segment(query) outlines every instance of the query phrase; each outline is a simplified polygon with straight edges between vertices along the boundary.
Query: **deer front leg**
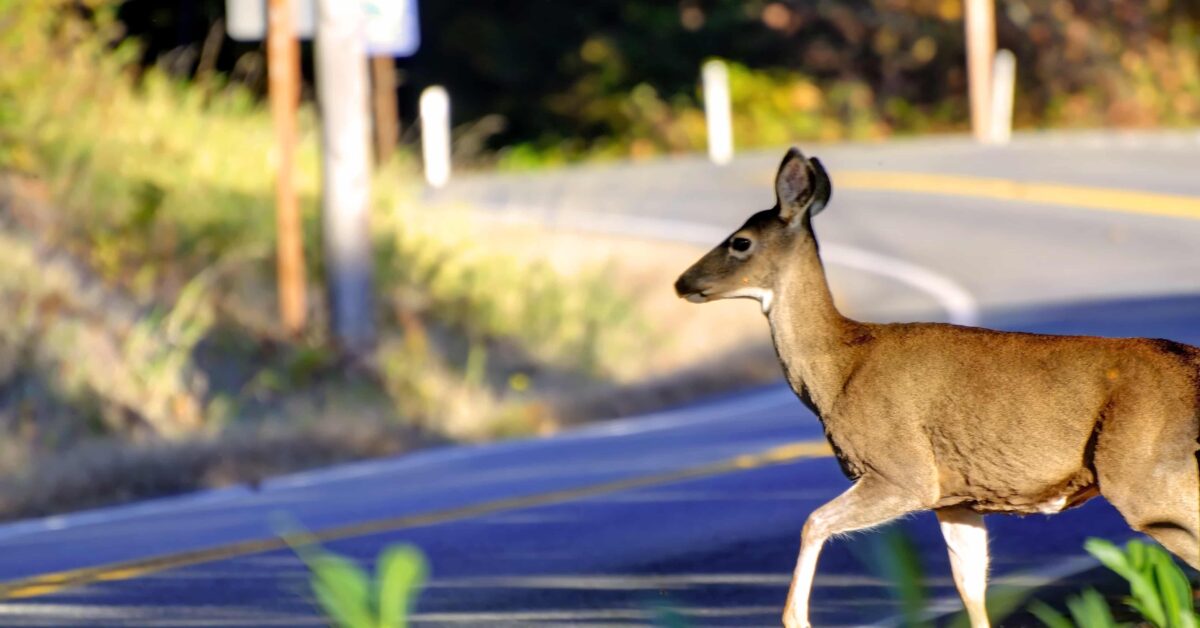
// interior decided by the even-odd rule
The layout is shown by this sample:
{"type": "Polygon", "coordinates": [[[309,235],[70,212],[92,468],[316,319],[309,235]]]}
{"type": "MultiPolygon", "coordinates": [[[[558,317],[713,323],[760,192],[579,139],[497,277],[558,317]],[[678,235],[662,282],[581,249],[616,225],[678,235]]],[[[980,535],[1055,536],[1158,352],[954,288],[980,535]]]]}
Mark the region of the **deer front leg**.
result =
{"type": "Polygon", "coordinates": [[[783,617],[783,625],[787,628],[809,628],[808,614],[810,593],[821,547],[826,540],[833,536],[874,527],[923,507],[920,501],[889,482],[872,476],[864,476],[848,490],[812,513],[803,527],[800,552],[793,576],[783,617]]]}
{"type": "Polygon", "coordinates": [[[954,581],[967,610],[972,628],[990,628],[985,603],[985,596],[989,558],[987,533],[982,515],[963,508],[951,508],[935,511],[948,548],[954,581]]]}

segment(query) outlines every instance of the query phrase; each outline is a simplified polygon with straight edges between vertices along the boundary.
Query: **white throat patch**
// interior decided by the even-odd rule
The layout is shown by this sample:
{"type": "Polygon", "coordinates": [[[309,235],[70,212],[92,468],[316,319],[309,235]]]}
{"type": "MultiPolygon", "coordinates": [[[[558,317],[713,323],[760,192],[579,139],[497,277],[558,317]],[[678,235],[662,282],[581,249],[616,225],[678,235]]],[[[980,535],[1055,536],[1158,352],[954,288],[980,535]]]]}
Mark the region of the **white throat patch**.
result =
{"type": "Polygon", "coordinates": [[[772,290],[760,288],[747,287],[738,289],[718,295],[721,298],[746,298],[758,300],[761,304],[763,315],[769,314],[775,296],[772,290]]]}

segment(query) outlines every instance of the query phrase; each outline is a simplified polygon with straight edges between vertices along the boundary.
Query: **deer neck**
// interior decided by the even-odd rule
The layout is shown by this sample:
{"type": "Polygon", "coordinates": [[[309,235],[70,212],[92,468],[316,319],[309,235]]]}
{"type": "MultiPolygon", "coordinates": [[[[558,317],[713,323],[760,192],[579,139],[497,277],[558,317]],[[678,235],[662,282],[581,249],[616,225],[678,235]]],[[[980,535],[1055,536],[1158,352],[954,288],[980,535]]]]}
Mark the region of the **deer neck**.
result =
{"type": "Polygon", "coordinates": [[[774,293],[771,307],[767,313],[775,349],[789,383],[799,397],[810,400],[820,415],[826,413],[841,392],[852,368],[856,343],[846,341],[862,335],[861,325],[842,316],[835,306],[818,252],[815,239],[808,238],[798,243],[789,263],[780,269],[779,282],[774,293]]]}

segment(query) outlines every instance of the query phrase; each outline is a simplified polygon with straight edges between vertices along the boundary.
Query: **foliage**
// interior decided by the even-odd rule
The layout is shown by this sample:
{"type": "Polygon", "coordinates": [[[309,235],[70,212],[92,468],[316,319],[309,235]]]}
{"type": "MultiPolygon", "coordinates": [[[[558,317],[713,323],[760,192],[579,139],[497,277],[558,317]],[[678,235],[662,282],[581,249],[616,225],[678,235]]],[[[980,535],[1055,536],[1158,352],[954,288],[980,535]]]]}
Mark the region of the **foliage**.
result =
{"type": "Polygon", "coordinates": [[[1088,589],[1067,599],[1067,607],[1072,617],[1068,619],[1043,602],[1035,600],[1030,606],[1029,611],[1049,628],[1073,628],[1077,626],[1092,628],[1116,628],[1127,625],[1116,621],[1104,597],[1094,589],[1088,589]]]}
{"type": "MultiPolygon", "coordinates": [[[[734,62],[735,140],[743,148],[788,142],[852,138],[964,128],[967,122],[962,3],[956,0],[843,0],[791,1],[692,0],[659,4],[614,0],[561,7],[537,3],[518,7],[468,0],[433,5],[422,15],[428,30],[445,36],[429,38],[422,53],[406,64],[413,89],[444,82],[462,104],[455,115],[464,122],[497,113],[510,123],[490,146],[504,150],[503,163],[512,166],[561,161],[582,156],[606,157],[695,150],[702,140],[701,99],[697,83],[700,64],[713,55],[734,62]]],[[[1200,110],[1200,5],[1182,0],[1023,0],[997,6],[998,45],[1014,50],[1018,60],[1017,123],[1024,126],[1147,126],[1191,124],[1200,110]]]]}
{"type": "Polygon", "coordinates": [[[339,628],[408,628],[411,610],[428,576],[429,565],[420,550],[410,545],[393,545],[384,549],[377,559],[374,578],[351,560],[323,549],[311,542],[308,534],[297,537],[284,537],[310,570],[310,586],[318,605],[333,625],[339,628]]]}
{"type": "MultiPolygon", "coordinates": [[[[1129,582],[1131,595],[1124,600],[1144,621],[1157,628],[1196,628],[1200,623],[1200,616],[1194,608],[1192,588],[1186,576],[1167,551],[1158,546],[1135,540],[1129,541],[1123,551],[1109,541],[1094,538],[1087,541],[1084,547],[1107,567],[1129,582]]],[[[1089,628],[1125,625],[1116,623],[1105,599],[1093,589],[1068,599],[1068,607],[1075,625],[1089,628]]],[[[1035,602],[1029,609],[1050,628],[1070,628],[1072,622],[1045,603],[1035,602]]]]}
{"type": "Polygon", "coordinates": [[[1147,620],[1161,628],[1195,628],[1200,620],[1194,609],[1192,589],[1187,577],[1168,552],[1158,546],[1130,540],[1123,553],[1111,543],[1100,539],[1090,539],[1086,546],[1087,550],[1112,570],[1130,582],[1132,596],[1125,601],[1147,620]]]}
{"type": "MultiPolygon", "coordinates": [[[[0,170],[24,172],[46,182],[47,200],[33,230],[80,259],[101,290],[129,295],[138,314],[127,331],[103,330],[119,347],[110,361],[76,355],[78,341],[66,327],[49,324],[50,333],[36,335],[39,346],[72,364],[74,398],[109,398],[160,435],[179,436],[217,425],[249,404],[304,392],[316,373],[334,371],[336,360],[319,331],[287,345],[283,363],[234,380],[223,374],[224,390],[210,385],[196,358],[201,347],[250,346],[283,340],[274,333],[273,267],[269,253],[274,247],[272,130],[269,113],[248,88],[212,76],[187,82],[158,67],[138,67],[139,51],[133,40],[121,40],[115,0],[15,2],[0,0],[0,149],[0,170]],[[129,385],[100,384],[127,373],[129,385]]],[[[453,429],[453,434],[489,434],[488,415],[513,412],[496,405],[511,392],[492,349],[497,344],[513,346],[530,361],[584,377],[604,377],[627,364],[646,334],[630,302],[599,269],[568,279],[542,264],[521,262],[481,249],[463,235],[467,225],[427,217],[415,209],[412,163],[402,154],[379,172],[372,215],[382,340],[375,362],[379,382],[401,416],[421,419],[436,432],[455,420],[476,422],[453,429]]],[[[320,295],[321,261],[317,216],[318,142],[313,109],[301,109],[297,180],[304,220],[311,295],[320,295]]],[[[121,421],[101,420],[102,432],[128,433],[121,421]]],[[[318,297],[313,299],[314,329],[326,315],[318,297]]],[[[15,281],[37,269],[32,261],[6,278],[15,281]]],[[[505,418],[505,432],[522,430],[505,418]]]]}
{"type": "Polygon", "coordinates": [[[569,284],[545,262],[526,263],[490,249],[467,233],[468,229],[454,230],[452,218],[442,215],[432,218],[403,204],[390,214],[381,215],[374,226],[387,236],[378,243],[379,255],[391,261],[379,265],[382,281],[395,308],[424,312],[439,322],[470,330],[474,340],[501,337],[525,338],[541,360],[600,374],[617,367],[620,359],[645,341],[639,332],[643,329],[630,301],[613,286],[606,268],[597,268],[582,273],[569,284]]]}
{"type": "MultiPolygon", "coordinates": [[[[213,313],[207,298],[219,266],[194,277],[180,292],[179,298],[171,306],[144,310],[115,296],[106,297],[65,259],[48,254],[21,239],[0,230],[0,255],[6,272],[0,274],[0,302],[11,315],[0,334],[0,382],[38,382],[47,389],[41,394],[66,398],[85,416],[106,429],[140,431],[127,423],[134,418],[159,437],[173,438],[198,428],[204,422],[207,410],[203,402],[207,387],[206,376],[193,364],[192,353],[213,324],[213,313]]],[[[18,403],[37,405],[33,398],[18,403]]]]}
{"type": "MultiPolygon", "coordinates": [[[[812,77],[782,70],[754,70],[738,63],[728,63],[735,142],[742,147],[782,145],[799,140],[879,139],[891,130],[874,108],[872,89],[862,81],[837,81],[824,91],[812,77]]],[[[560,106],[581,111],[578,115],[599,126],[624,130],[589,144],[568,138],[554,137],[532,144],[521,144],[500,150],[501,167],[517,169],[569,161],[583,157],[614,158],[628,156],[641,157],[659,153],[694,152],[704,150],[707,141],[704,112],[698,100],[678,95],[666,101],[651,84],[641,83],[627,93],[608,94],[590,93],[583,83],[560,106]]],[[[915,113],[912,117],[923,121],[928,117],[915,113]]]]}
{"type": "MultiPolygon", "coordinates": [[[[455,117],[464,135],[489,136],[483,147],[489,153],[503,150],[503,164],[515,167],[589,157],[633,156],[695,149],[701,136],[698,70],[705,58],[729,58],[749,80],[734,110],[738,121],[736,141],[743,148],[798,141],[851,138],[966,128],[967,117],[962,0],[688,0],[652,4],[637,0],[601,0],[585,3],[500,3],[483,0],[450,0],[421,6],[423,44],[416,56],[399,62],[403,76],[401,111],[409,128],[415,123],[417,93],[431,84],[445,84],[455,99],[455,117]],[[798,103],[783,109],[770,103],[798,103]]],[[[1017,122],[1024,126],[1147,126],[1192,124],[1200,110],[1200,5],[1189,0],[1014,0],[997,6],[997,44],[1014,51],[1018,59],[1017,122]]],[[[198,0],[178,9],[148,0],[124,0],[116,14],[147,45],[138,60],[167,69],[176,76],[228,76],[261,94],[263,58],[259,48],[211,37],[222,11],[221,0],[198,0]]],[[[477,158],[481,137],[461,138],[459,158],[477,158]]]]}
{"type": "Polygon", "coordinates": [[[928,592],[925,586],[925,576],[917,549],[909,536],[897,525],[892,525],[871,536],[870,541],[869,563],[879,576],[892,585],[891,593],[899,604],[904,626],[920,627],[932,625],[924,615],[928,602],[928,592]]]}
{"type": "MultiPolygon", "coordinates": [[[[1092,537],[1085,544],[1085,549],[1109,568],[1130,583],[1131,595],[1124,600],[1148,624],[1157,628],[1195,628],[1200,625],[1200,615],[1194,608],[1192,588],[1186,576],[1167,551],[1156,545],[1136,540],[1129,541],[1123,551],[1108,541],[1092,537]]],[[[871,551],[863,557],[880,576],[892,584],[894,595],[899,602],[904,626],[930,626],[925,613],[929,603],[928,593],[924,587],[924,574],[918,554],[910,538],[894,525],[871,537],[871,551]]],[[[1093,588],[1068,597],[1066,601],[1069,618],[1045,602],[1036,600],[1028,605],[1028,611],[1049,628],[1117,628],[1131,625],[1117,621],[1105,597],[1093,588]]],[[[988,596],[989,615],[997,622],[1017,610],[1031,592],[1028,588],[992,587],[988,596]]],[[[949,625],[967,625],[966,613],[960,613],[949,625]]]]}

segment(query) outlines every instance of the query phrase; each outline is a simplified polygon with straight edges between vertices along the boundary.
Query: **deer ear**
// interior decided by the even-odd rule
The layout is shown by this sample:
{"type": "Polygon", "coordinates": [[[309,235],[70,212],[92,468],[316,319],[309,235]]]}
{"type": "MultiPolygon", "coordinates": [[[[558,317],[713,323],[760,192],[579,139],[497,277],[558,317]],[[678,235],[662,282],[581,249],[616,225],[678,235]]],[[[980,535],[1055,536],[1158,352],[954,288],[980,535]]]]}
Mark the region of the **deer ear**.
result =
{"type": "Polygon", "coordinates": [[[831,184],[828,176],[822,165],[816,158],[808,159],[796,148],[791,148],[783,159],[776,177],[776,185],[777,200],[781,220],[791,224],[797,224],[798,219],[806,215],[810,218],[820,212],[827,204],[831,195],[831,184]]]}

